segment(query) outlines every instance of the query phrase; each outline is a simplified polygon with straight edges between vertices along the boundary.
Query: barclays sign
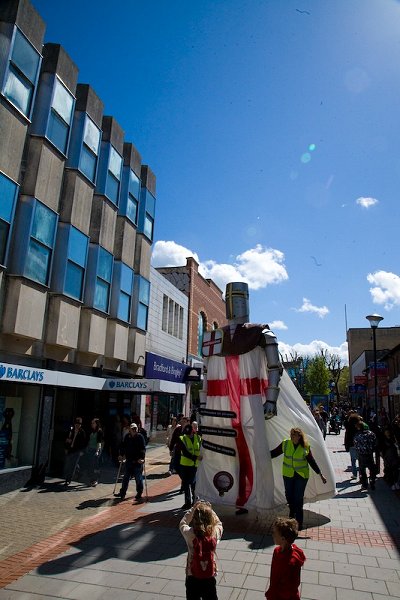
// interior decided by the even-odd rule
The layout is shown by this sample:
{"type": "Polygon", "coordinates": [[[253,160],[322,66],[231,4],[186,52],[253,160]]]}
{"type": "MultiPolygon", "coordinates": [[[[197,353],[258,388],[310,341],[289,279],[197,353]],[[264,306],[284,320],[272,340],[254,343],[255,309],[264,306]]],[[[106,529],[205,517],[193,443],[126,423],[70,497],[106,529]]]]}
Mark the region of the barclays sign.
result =
{"type": "Polygon", "coordinates": [[[154,381],[146,379],[125,379],[119,378],[113,379],[109,378],[111,379],[106,379],[103,386],[103,390],[116,391],[128,391],[140,393],[148,393],[154,391],[154,381]]]}
{"type": "Polygon", "coordinates": [[[0,379],[11,381],[27,382],[38,383],[42,382],[44,378],[44,370],[38,370],[25,367],[22,368],[18,366],[14,365],[6,365],[0,364],[0,379]]]}

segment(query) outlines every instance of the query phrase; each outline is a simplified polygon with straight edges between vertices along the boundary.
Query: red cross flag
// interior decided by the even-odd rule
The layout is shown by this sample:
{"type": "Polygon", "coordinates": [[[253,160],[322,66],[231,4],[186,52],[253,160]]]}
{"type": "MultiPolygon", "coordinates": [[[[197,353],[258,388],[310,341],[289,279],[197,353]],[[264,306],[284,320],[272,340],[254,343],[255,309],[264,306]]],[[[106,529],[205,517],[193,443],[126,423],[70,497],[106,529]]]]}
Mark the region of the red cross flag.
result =
{"type": "Polygon", "coordinates": [[[208,332],[204,332],[202,348],[202,353],[203,357],[207,357],[220,354],[222,350],[223,336],[223,329],[218,329],[208,332]]]}

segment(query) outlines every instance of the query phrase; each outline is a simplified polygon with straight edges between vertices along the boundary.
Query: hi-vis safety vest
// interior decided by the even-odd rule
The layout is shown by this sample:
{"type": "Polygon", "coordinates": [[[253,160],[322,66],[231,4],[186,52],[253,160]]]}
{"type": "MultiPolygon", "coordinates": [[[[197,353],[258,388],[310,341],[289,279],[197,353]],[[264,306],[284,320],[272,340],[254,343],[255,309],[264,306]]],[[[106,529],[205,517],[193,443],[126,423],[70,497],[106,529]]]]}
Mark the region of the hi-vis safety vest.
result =
{"type": "Polygon", "coordinates": [[[183,466],[193,466],[197,467],[199,463],[198,457],[200,453],[201,439],[198,434],[194,434],[193,439],[185,435],[179,437],[181,441],[188,451],[190,453],[196,457],[196,461],[192,461],[191,459],[186,457],[183,453],[181,454],[180,463],[183,466]]]}
{"type": "Polygon", "coordinates": [[[295,472],[307,480],[309,477],[309,466],[306,458],[309,453],[309,448],[308,446],[304,448],[299,444],[295,447],[291,439],[284,439],[282,443],[283,453],[284,454],[282,472],[283,476],[289,477],[293,477],[295,472]]]}

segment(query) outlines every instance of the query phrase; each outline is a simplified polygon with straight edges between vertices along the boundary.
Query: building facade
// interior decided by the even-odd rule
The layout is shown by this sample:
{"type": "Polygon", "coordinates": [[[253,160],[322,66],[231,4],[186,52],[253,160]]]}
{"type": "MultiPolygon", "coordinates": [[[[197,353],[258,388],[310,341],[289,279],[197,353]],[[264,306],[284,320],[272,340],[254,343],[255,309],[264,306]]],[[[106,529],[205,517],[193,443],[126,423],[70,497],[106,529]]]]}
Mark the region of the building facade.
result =
{"type": "Polygon", "coordinates": [[[155,269],[151,266],[150,277],[151,286],[148,329],[146,339],[146,352],[145,379],[160,379],[160,393],[146,396],[146,423],[150,430],[165,429],[169,423],[172,415],[176,415],[184,410],[184,406],[187,390],[186,379],[188,370],[187,359],[187,331],[189,298],[155,269]]]}
{"type": "Polygon", "coordinates": [[[141,391],[146,391],[145,382],[135,388],[133,382],[144,376],[146,331],[148,324],[150,297],[150,259],[154,228],[156,179],[150,168],[142,163],[140,155],[132,143],[125,139],[123,129],[113,117],[103,114],[103,103],[89,84],[78,83],[78,68],[60,44],[43,44],[46,25],[28,0],[3,0],[0,5],[0,309],[0,428],[9,433],[0,435],[0,485],[17,487],[27,476],[26,470],[35,464],[47,464],[51,472],[59,474],[62,464],[65,432],[73,417],[79,414],[87,421],[98,415],[106,424],[119,413],[144,413],[141,391]],[[109,384],[115,379],[126,380],[126,385],[109,384]],[[12,423],[4,425],[12,413],[12,423]]]}
{"type": "Polygon", "coordinates": [[[189,302],[188,329],[188,361],[192,364],[202,362],[201,349],[204,332],[216,329],[227,324],[225,303],[221,289],[210,279],[205,279],[198,271],[198,264],[193,257],[188,257],[185,266],[173,267],[160,267],[156,270],[167,278],[171,283],[188,296],[189,302]]]}

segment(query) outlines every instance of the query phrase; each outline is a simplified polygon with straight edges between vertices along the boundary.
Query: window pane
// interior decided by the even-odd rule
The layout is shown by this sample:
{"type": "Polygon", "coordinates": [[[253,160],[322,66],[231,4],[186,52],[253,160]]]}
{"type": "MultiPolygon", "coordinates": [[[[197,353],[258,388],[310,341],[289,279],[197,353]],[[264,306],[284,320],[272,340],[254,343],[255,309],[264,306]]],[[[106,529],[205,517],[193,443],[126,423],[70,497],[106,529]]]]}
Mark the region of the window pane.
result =
{"type": "Polygon", "coordinates": [[[70,125],[72,117],[72,113],[73,105],[74,100],[72,96],[57,78],[55,81],[55,86],[52,107],[65,122],[68,125],[70,125]]]}
{"type": "Polygon", "coordinates": [[[148,307],[142,304],[139,304],[138,309],[137,323],[137,327],[142,328],[140,329],[146,330],[147,328],[147,321],[148,307]]]}
{"type": "Polygon", "coordinates": [[[79,168],[84,175],[91,181],[94,183],[97,159],[96,155],[91,152],[84,144],[82,147],[79,165],[79,168]]]}
{"type": "Polygon", "coordinates": [[[0,220],[0,264],[4,266],[5,259],[5,255],[7,243],[8,238],[9,226],[7,223],[2,220],[0,220]]]}
{"type": "Polygon", "coordinates": [[[22,34],[19,30],[17,30],[12,55],[12,60],[30,81],[34,83],[35,81],[40,59],[40,55],[38,53],[22,34]]]}
{"type": "Polygon", "coordinates": [[[79,300],[83,299],[82,298],[83,279],[84,273],[84,269],[73,263],[68,260],[66,274],[65,286],[64,293],[79,300]]]}
{"type": "Polygon", "coordinates": [[[122,320],[128,322],[129,322],[130,318],[130,311],[131,299],[130,295],[126,294],[125,293],[121,291],[119,298],[119,301],[117,317],[122,320]]]}
{"type": "Polygon", "coordinates": [[[139,293],[139,302],[141,302],[147,305],[149,304],[150,282],[144,278],[140,278],[139,293]]]}
{"type": "Polygon", "coordinates": [[[88,242],[88,238],[81,232],[77,229],[71,226],[69,235],[68,254],[68,258],[74,262],[84,268],[86,264],[86,258],[88,242]]]}
{"type": "Polygon", "coordinates": [[[121,157],[111,145],[110,151],[109,164],[108,170],[119,180],[120,179],[120,175],[122,162],[122,158],[121,157]]]}
{"type": "Polygon", "coordinates": [[[51,111],[47,130],[47,136],[64,155],[66,151],[69,128],[59,116],[53,111],[51,111]]]}
{"type": "Polygon", "coordinates": [[[129,267],[124,264],[121,264],[121,282],[120,286],[121,290],[130,295],[132,294],[133,271],[129,267]]]}
{"type": "Polygon", "coordinates": [[[129,194],[128,193],[127,212],[127,217],[135,224],[137,224],[137,218],[138,202],[129,194]]]}
{"type": "Polygon", "coordinates": [[[32,240],[31,240],[29,245],[24,275],[43,284],[47,284],[48,276],[48,268],[50,257],[50,251],[42,245],[32,240]]]}
{"type": "Polygon", "coordinates": [[[144,226],[144,234],[150,239],[154,238],[153,237],[153,219],[146,213],[145,217],[144,226]]]}
{"type": "Polygon", "coordinates": [[[94,299],[94,307],[105,312],[109,311],[108,310],[108,305],[109,291],[110,285],[97,278],[96,283],[94,299]]]}
{"type": "Polygon", "coordinates": [[[10,66],[9,72],[4,90],[4,95],[18,108],[27,116],[29,113],[32,93],[33,91],[33,86],[26,80],[22,78],[22,76],[17,75],[13,68],[10,66]]]}
{"type": "Polygon", "coordinates": [[[106,183],[106,187],[105,194],[110,200],[116,204],[117,204],[118,200],[119,185],[119,181],[109,172],[108,173],[106,183]]]}
{"type": "Polygon", "coordinates": [[[54,233],[57,218],[56,214],[42,204],[37,201],[35,209],[35,212],[31,235],[39,241],[48,246],[53,247],[54,233]]]}
{"type": "Polygon", "coordinates": [[[99,250],[99,255],[97,275],[109,283],[111,280],[112,269],[113,261],[113,256],[107,251],[100,247],[99,250]]]}
{"type": "Polygon", "coordinates": [[[146,210],[150,215],[154,215],[155,209],[155,198],[146,188],[145,190],[145,199],[146,205],[145,203],[146,210]]]}
{"type": "Polygon", "coordinates": [[[98,153],[100,138],[100,131],[90,118],[86,116],[84,132],[83,141],[96,156],[98,153]]]}
{"type": "Polygon", "coordinates": [[[132,170],[130,170],[129,191],[131,195],[135,197],[133,198],[139,199],[140,186],[140,182],[138,177],[136,175],[132,170]]]}
{"type": "Polygon", "coordinates": [[[10,222],[12,216],[17,185],[9,179],[0,173],[0,217],[6,221],[10,222]]]}
{"type": "Polygon", "coordinates": [[[162,321],[162,330],[166,332],[167,331],[168,315],[168,297],[165,295],[163,295],[163,302],[162,321]]]}

